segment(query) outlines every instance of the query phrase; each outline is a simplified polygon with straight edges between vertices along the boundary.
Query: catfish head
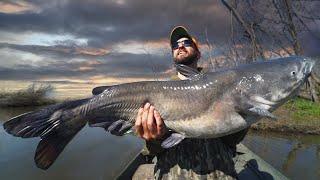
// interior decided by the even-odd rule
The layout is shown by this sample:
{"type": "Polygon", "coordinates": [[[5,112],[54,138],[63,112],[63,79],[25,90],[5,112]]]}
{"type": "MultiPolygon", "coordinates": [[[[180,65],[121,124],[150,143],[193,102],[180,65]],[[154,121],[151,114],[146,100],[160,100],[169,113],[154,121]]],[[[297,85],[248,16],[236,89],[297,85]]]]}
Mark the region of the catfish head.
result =
{"type": "Polygon", "coordinates": [[[275,119],[275,117],[270,113],[290,99],[298,94],[304,83],[310,75],[315,63],[312,59],[300,56],[295,56],[274,60],[270,60],[254,63],[256,65],[244,65],[239,68],[237,74],[239,79],[235,87],[234,92],[238,96],[236,108],[241,112],[246,114],[253,115],[275,119]]]}

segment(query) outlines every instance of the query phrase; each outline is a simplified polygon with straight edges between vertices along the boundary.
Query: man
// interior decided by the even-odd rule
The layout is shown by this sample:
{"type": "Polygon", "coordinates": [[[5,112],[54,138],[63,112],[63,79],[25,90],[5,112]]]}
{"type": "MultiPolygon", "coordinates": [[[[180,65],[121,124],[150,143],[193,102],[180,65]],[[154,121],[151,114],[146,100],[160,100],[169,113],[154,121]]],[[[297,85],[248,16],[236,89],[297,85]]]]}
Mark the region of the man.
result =
{"type": "MultiPolygon", "coordinates": [[[[146,103],[144,107],[139,109],[136,119],[135,126],[138,136],[147,140],[146,145],[151,154],[155,154],[157,157],[157,162],[154,171],[155,179],[236,179],[237,175],[234,166],[233,158],[236,152],[236,144],[242,141],[247,132],[247,129],[235,134],[220,138],[210,139],[185,139],[180,143],[172,148],[166,149],[161,149],[161,142],[167,137],[168,131],[159,113],[155,110],[153,106],[148,103],[146,103]]],[[[178,64],[182,64],[199,71],[203,70],[196,66],[201,55],[197,41],[191,37],[187,30],[183,26],[178,26],[171,31],[170,42],[174,63],[178,64]]],[[[177,78],[183,80],[188,78],[177,72],[177,78]]]]}

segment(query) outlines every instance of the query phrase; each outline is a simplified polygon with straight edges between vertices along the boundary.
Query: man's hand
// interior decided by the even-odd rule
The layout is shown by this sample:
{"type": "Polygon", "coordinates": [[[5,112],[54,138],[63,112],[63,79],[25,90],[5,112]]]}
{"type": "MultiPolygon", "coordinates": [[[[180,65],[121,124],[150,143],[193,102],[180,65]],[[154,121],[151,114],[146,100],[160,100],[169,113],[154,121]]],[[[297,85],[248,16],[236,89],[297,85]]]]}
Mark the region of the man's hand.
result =
{"type": "Polygon", "coordinates": [[[135,124],[135,126],[138,136],[147,140],[155,139],[159,139],[165,134],[167,130],[163,121],[159,113],[155,110],[153,106],[150,105],[150,103],[146,103],[144,107],[139,109],[136,119],[135,124]]]}

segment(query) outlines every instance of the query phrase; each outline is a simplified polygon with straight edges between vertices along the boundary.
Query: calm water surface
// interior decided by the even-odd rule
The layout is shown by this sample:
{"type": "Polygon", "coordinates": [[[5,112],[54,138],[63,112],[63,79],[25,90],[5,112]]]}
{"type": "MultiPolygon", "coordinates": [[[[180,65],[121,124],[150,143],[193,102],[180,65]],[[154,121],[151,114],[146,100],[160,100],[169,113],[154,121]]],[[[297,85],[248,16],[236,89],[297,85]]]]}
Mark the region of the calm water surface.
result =
{"type": "MultiPolygon", "coordinates": [[[[33,159],[36,147],[39,141],[39,138],[24,139],[11,136],[5,132],[2,126],[3,122],[14,116],[29,111],[34,110],[37,108],[16,108],[0,109],[0,179],[20,180],[25,179],[40,180],[44,179],[48,180],[65,179],[75,180],[98,179],[112,179],[117,176],[139,151],[143,145],[143,141],[138,138],[131,136],[118,137],[110,135],[101,128],[93,128],[85,127],[68,145],[54,164],[46,171],[37,168],[33,159]]],[[[275,133],[258,133],[252,130],[245,139],[244,144],[250,149],[288,177],[291,179],[309,179],[313,180],[320,179],[320,136],[296,135],[290,135],[275,133]]]]}
{"type": "Polygon", "coordinates": [[[243,142],[247,147],[263,159],[269,163],[281,172],[291,179],[302,180],[320,180],[320,135],[310,135],[288,134],[279,133],[265,132],[250,131],[250,132],[243,142]]]}
{"type": "Polygon", "coordinates": [[[6,133],[1,125],[7,120],[16,115],[35,109],[36,108],[11,108],[9,109],[0,109],[0,180],[23,180],[27,179],[34,180],[55,180],[59,179],[80,180],[112,179],[117,176],[141,149],[143,141],[138,138],[132,136],[116,137],[109,134],[101,128],[93,128],[85,127],[68,145],[52,166],[46,171],[37,168],[33,159],[36,147],[40,139],[38,138],[25,139],[14,137],[6,133]]]}

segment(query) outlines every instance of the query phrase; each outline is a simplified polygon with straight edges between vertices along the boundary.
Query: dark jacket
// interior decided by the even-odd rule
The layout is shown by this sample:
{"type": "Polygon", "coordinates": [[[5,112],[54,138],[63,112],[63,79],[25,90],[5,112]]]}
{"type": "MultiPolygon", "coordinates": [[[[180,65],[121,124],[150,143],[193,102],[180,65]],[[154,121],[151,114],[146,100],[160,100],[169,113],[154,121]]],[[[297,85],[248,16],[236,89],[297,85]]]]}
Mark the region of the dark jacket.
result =
{"type": "MultiPolygon", "coordinates": [[[[150,154],[157,156],[157,163],[154,171],[156,179],[203,179],[236,179],[237,175],[234,166],[233,158],[236,154],[236,145],[242,141],[247,133],[248,128],[237,133],[218,138],[208,139],[185,139],[177,145],[168,149],[162,149],[161,144],[165,137],[161,140],[146,141],[146,146],[150,154]]],[[[177,79],[177,76],[173,76],[172,79],[177,79]]]]}

